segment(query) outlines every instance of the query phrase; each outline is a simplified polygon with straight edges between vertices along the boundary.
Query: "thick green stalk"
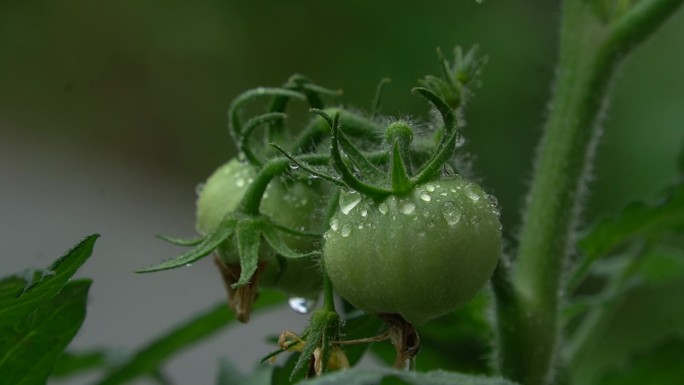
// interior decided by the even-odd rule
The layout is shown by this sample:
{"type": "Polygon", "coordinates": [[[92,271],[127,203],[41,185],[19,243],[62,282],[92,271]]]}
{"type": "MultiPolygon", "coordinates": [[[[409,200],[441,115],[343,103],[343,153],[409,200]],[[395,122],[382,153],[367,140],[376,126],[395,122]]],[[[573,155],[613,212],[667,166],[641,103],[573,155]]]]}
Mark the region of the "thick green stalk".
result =
{"type": "Polygon", "coordinates": [[[649,35],[681,4],[683,0],[643,0],[618,19],[604,24],[594,13],[589,0],[564,0],[558,69],[552,103],[534,170],[534,176],[529,194],[525,220],[520,235],[516,266],[510,280],[515,299],[498,297],[498,305],[501,370],[504,375],[526,385],[538,385],[546,383],[551,379],[560,333],[559,306],[562,293],[563,270],[573,249],[573,236],[576,226],[599,131],[600,117],[616,65],[641,40],[649,35]]]}

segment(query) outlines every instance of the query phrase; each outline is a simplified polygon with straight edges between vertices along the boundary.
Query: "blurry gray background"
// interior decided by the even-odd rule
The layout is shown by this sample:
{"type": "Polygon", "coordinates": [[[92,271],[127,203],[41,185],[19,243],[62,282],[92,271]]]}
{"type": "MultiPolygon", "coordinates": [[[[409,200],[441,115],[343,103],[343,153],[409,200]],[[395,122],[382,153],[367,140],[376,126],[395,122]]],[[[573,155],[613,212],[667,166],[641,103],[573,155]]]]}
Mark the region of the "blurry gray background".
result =
{"type": "MultiPolygon", "coordinates": [[[[476,168],[486,188],[500,199],[506,233],[515,233],[554,70],[559,4],[547,1],[430,1],[420,4],[385,0],[333,2],[295,1],[167,1],[155,0],[111,2],[76,0],[59,1],[0,1],[0,276],[31,267],[44,267],[89,233],[102,233],[93,256],[78,275],[94,278],[88,316],[73,348],[80,349],[107,346],[129,350],[225,297],[223,286],[209,259],[184,269],[139,276],[131,271],[175,255],[182,250],[155,239],[155,234],[193,235],[195,186],[235,153],[227,131],[225,111],[232,98],[249,87],[279,85],[292,73],[304,73],[326,87],[345,89],[344,102],[368,108],[379,78],[393,78],[384,98],[383,113],[426,116],[427,104],[408,93],[419,77],[439,71],[434,48],[440,46],[448,53],[456,43],[468,47],[476,42],[489,57],[482,84],[468,111],[467,150],[477,155],[476,168]]],[[[635,198],[654,194],[676,174],[675,161],[684,143],[684,54],[680,48],[684,29],[684,16],[681,11],[623,67],[614,90],[586,214],[588,221],[616,210],[635,198]]],[[[181,384],[211,384],[219,356],[229,357],[246,371],[271,348],[262,341],[284,329],[300,330],[307,318],[284,309],[235,328],[172,361],[168,373],[181,384]]]]}

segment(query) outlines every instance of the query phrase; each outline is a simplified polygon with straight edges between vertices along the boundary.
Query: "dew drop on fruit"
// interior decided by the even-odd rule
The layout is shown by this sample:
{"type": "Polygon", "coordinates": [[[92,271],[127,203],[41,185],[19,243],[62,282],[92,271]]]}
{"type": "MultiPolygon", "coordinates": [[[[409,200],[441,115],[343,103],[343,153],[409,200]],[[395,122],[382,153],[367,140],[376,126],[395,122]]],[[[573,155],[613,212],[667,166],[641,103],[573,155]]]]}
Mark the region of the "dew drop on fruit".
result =
{"type": "Polygon", "coordinates": [[[290,169],[294,170],[298,170],[300,166],[295,163],[290,163],[289,165],[290,169]]]}
{"type": "Polygon", "coordinates": [[[430,184],[428,185],[426,185],[425,190],[427,190],[429,192],[434,192],[435,190],[435,186],[434,186],[430,184]]]}
{"type": "Polygon", "coordinates": [[[337,218],[332,218],[330,221],[330,227],[333,231],[337,231],[339,228],[339,222],[337,218]]]}
{"type": "Polygon", "coordinates": [[[468,198],[475,202],[479,200],[480,196],[475,189],[474,185],[473,184],[469,184],[465,189],[465,193],[468,198]]]}
{"type": "Polygon", "coordinates": [[[316,304],[316,300],[306,298],[298,297],[293,297],[288,300],[289,307],[296,312],[302,314],[306,314],[310,312],[316,304]]]}
{"type": "MultiPolygon", "coordinates": [[[[420,198],[424,201],[426,202],[430,202],[431,201],[431,197],[426,191],[422,191],[420,194],[420,198]]],[[[433,190],[434,192],[434,187],[433,190]]]]}
{"type": "Polygon", "coordinates": [[[387,214],[389,208],[387,204],[383,202],[378,207],[379,212],[382,214],[387,214]]]}
{"type": "Polygon", "coordinates": [[[411,202],[407,202],[403,204],[400,209],[400,212],[404,214],[413,214],[416,208],[415,204],[411,202]]]}
{"type": "Polygon", "coordinates": [[[242,178],[238,178],[236,181],[236,186],[240,188],[245,186],[245,180],[242,178]]]}
{"type": "Polygon", "coordinates": [[[361,196],[357,194],[351,195],[342,195],[340,198],[340,210],[343,214],[347,215],[352,209],[358,205],[361,200],[361,196]]]}
{"type": "Polygon", "coordinates": [[[367,217],[368,213],[369,212],[365,209],[364,208],[361,212],[361,216],[363,217],[367,217]]]}
{"type": "Polygon", "coordinates": [[[447,223],[452,226],[457,224],[460,220],[462,215],[461,211],[459,210],[453,202],[448,201],[443,204],[443,211],[442,213],[447,223]]]}
{"type": "Polygon", "coordinates": [[[350,225],[348,224],[344,224],[346,225],[343,225],[340,232],[342,236],[342,237],[346,237],[350,235],[351,231],[352,230],[350,225]]]}

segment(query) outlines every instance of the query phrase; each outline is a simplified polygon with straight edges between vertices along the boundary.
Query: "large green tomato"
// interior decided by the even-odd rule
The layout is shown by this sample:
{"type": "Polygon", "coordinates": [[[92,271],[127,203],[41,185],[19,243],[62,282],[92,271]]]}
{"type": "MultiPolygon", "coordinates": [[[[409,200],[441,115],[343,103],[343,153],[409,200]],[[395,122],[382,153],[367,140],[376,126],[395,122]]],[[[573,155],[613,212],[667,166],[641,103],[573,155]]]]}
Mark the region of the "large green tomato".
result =
{"type": "MultiPolygon", "coordinates": [[[[283,182],[276,178],[269,184],[261,203],[260,211],[277,223],[297,230],[308,231],[321,231],[324,212],[320,211],[328,195],[322,185],[315,180],[310,183],[291,181],[283,182]]],[[[258,168],[233,158],[215,171],[201,188],[197,202],[197,231],[205,234],[215,229],[227,214],[234,212],[248,187],[258,172],[258,168]]],[[[311,297],[317,295],[322,283],[322,278],[316,262],[309,259],[297,260],[278,260],[273,252],[266,244],[262,243],[260,254],[261,261],[267,263],[267,267],[260,278],[260,286],[274,287],[294,296],[311,297]]],[[[321,240],[314,237],[296,236],[282,232],[285,243],[296,251],[307,252],[313,250],[321,240]]],[[[226,241],[219,248],[218,255],[225,265],[239,263],[237,248],[233,241],[226,241]]]]}
{"type": "Polygon", "coordinates": [[[379,203],[355,193],[342,194],[340,208],[330,222],[330,228],[324,235],[325,242],[323,249],[325,266],[336,291],[356,307],[372,314],[398,314],[412,324],[421,324],[452,311],[469,301],[488,281],[501,254],[501,228],[496,204],[480,187],[459,177],[452,177],[418,186],[404,197],[391,196],[379,203]]]}

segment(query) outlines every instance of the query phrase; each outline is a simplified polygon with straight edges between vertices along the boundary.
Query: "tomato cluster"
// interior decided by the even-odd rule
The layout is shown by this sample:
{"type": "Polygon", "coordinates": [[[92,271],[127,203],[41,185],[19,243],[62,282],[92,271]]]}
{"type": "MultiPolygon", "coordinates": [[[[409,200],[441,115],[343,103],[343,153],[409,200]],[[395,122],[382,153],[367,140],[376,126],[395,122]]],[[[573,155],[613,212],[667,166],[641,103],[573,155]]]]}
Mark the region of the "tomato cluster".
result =
{"type": "Polygon", "coordinates": [[[450,312],[469,301],[487,282],[500,258],[501,230],[496,199],[457,173],[455,151],[461,141],[457,117],[469,94],[468,88],[482,63],[470,52],[452,67],[443,59],[444,77],[427,77],[413,93],[426,98],[441,119],[420,126],[430,129],[415,131],[412,121],[377,116],[381,86],[372,113],[366,116],[343,107],[326,106],[326,99],[337,94],[313,84],[303,76],[293,76],[283,87],[251,89],[234,100],[229,111],[230,131],[240,155],[218,168],[201,188],[197,202],[197,229],[201,236],[191,240],[167,239],[193,248],[176,258],[141,271],[148,272],[180,267],[213,253],[229,292],[230,303],[241,321],[247,321],[259,285],[276,288],[292,296],[315,298],[324,290],[324,307],[313,314],[311,324],[294,345],[282,346],[283,350],[302,351],[296,370],[305,366],[304,357],[317,355],[316,370],[325,371],[333,351],[341,359],[342,350],[334,344],[340,337],[341,322],[333,304],[333,291],[364,312],[381,317],[389,327],[387,335],[398,349],[397,367],[418,351],[418,340],[413,327],[450,312]],[[315,116],[307,125],[298,128],[286,123],[286,108],[292,99],[306,100],[315,116]],[[242,108],[247,102],[269,96],[271,101],[265,112],[243,122],[242,108]],[[262,128],[266,132],[259,136],[254,133],[262,128]]]}

